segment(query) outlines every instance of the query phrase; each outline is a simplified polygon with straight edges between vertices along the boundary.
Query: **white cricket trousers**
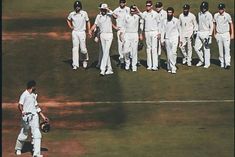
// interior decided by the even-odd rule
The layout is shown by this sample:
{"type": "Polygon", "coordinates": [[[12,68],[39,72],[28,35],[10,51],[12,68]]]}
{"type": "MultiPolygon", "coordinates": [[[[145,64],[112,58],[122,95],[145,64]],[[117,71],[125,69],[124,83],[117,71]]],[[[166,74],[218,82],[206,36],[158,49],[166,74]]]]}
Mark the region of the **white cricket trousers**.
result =
{"type": "Polygon", "coordinates": [[[118,46],[119,60],[122,60],[124,58],[123,51],[123,41],[120,40],[120,35],[121,31],[120,30],[118,31],[117,32],[118,46]]]}
{"type": "Polygon", "coordinates": [[[205,44],[205,39],[208,39],[209,37],[209,32],[207,31],[205,32],[198,32],[197,35],[195,42],[195,46],[194,47],[197,54],[201,62],[202,62],[206,65],[204,66],[210,66],[210,50],[209,45],[207,48],[205,44]],[[204,48],[204,56],[203,53],[202,48],[203,50],[204,48]]]}
{"type": "Polygon", "coordinates": [[[192,41],[191,37],[184,37],[180,40],[182,40],[181,43],[182,41],[182,46],[180,48],[184,58],[186,58],[188,64],[191,63],[192,59],[192,41]],[[186,50],[187,48],[187,52],[186,50]]]}
{"type": "Polygon", "coordinates": [[[230,52],[230,35],[229,32],[221,34],[217,33],[215,37],[217,41],[219,50],[219,59],[221,64],[221,68],[222,67],[230,66],[231,59],[230,52]]]}
{"type": "Polygon", "coordinates": [[[79,67],[79,47],[81,51],[81,52],[83,55],[83,60],[89,60],[88,54],[86,46],[86,33],[85,31],[81,32],[73,30],[72,33],[72,41],[73,45],[72,52],[72,63],[73,61],[72,65],[78,67],[79,67]]]}
{"type": "Polygon", "coordinates": [[[24,142],[27,140],[29,131],[31,127],[31,132],[33,139],[34,143],[33,147],[34,151],[33,155],[41,155],[41,140],[42,136],[40,131],[39,128],[39,117],[37,113],[36,112],[33,116],[32,120],[27,123],[25,121],[21,120],[21,123],[22,127],[19,134],[17,139],[16,141],[15,150],[22,150],[24,142]]]}
{"type": "Polygon", "coordinates": [[[131,65],[133,70],[137,70],[138,53],[138,42],[139,40],[138,33],[125,33],[124,38],[124,43],[123,48],[124,56],[126,67],[126,69],[129,69],[131,63],[131,65]],[[131,62],[131,58],[132,58],[132,62],[131,62]]]}
{"type": "Polygon", "coordinates": [[[106,71],[104,70],[112,71],[112,68],[110,58],[110,49],[113,38],[113,33],[101,33],[100,36],[101,43],[103,52],[102,61],[101,59],[101,64],[100,68],[101,72],[106,71]]]}
{"type": "Polygon", "coordinates": [[[147,48],[146,52],[147,50],[147,63],[148,69],[154,69],[158,68],[158,59],[157,46],[158,38],[157,40],[158,31],[148,31],[150,32],[145,32],[146,42],[147,48]]]}
{"type": "Polygon", "coordinates": [[[171,71],[175,71],[176,73],[177,67],[176,69],[177,53],[177,49],[179,40],[177,35],[176,37],[172,37],[169,39],[165,39],[165,43],[167,54],[167,69],[171,71]]]}

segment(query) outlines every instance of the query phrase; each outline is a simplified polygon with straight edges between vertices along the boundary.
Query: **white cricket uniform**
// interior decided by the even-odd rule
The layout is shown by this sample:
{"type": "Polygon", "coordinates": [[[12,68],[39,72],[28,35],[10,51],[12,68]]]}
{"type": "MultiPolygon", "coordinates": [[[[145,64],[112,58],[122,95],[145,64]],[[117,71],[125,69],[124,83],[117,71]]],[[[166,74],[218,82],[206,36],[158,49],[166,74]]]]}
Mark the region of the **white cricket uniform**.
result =
{"type": "Polygon", "coordinates": [[[124,26],[121,30],[124,34],[123,50],[125,62],[125,67],[127,71],[130,67],[130,63],[132,66],[132,70],[135,71],[137,70],[138,52],[138,44],[139,38],[138,34],[140,17],[138,15],[134,14],[134,15],[129,14],[125,16],[124,21],[124,26]],[[132,61],[131,63],[131,59],[132,57],[132,61]]]}
{"type": "Polygon", "coordinates": [[[100,68],[101,72],[105,72],[106,70],[108,71],[112,71],[112,68],[110,58],[110,49],[113,38],[112,25],[112,15],[108,14],[104,15],[100,14],[99,13],[96,17],[95,21],[95,25],[99,27],[100,31],[100,37],[102,48],[103,54],[101,62],[101,64],[100,68]]]}
{"type": "Polygon", "coordinates": [[[217,13],[214,16],[214,21],[216,25],[216,32],[217,32],[215,37],[217,41],[219,49],[219,59],[222,67],[230,66],[231,59],[230,52],[230,24],[232,24],[232,19],[230,15],[228,13],[224,12],[223,14],[217,13]],[[226,51],[223,51],[223,47],[224,49],[226,51]]]}
{"type": "Polygon", "coordinates": [[[23,105],[23,111],[21,112],[29,113],[28,115],[24,115],[21,120],[21,127],[22,127],[18,136],[15,147],[15,150],[22,150],[24,142],[27,140],[29,130],[30,130],[31,127],[32,138],[33,137],[34,144],[33,149],[34,147],[34,154],[32,155],[40,155],[41,153],[41,140],[42,136],[40,131],[39,128],[39,118],[36,107],[38,104],[36,98],[37,100],[37,94],[32,93],[30,94],[26,89],[20,97],[19,104],[23,105]]]}
{"type": "Polygon", "coordinates": [[[72,41],[73,45],[72,52],[72,61],[73,61],[72,65],[78,67],[79,67],[79,46],[81,51],[81,52],[84,56],[83,60],[87,61],[89,59],[86,44],[86,24],[89,20],[89,19],[88,15],[86,11],[80,10],[77,14],[75,11],[71,12],[67,18],[70,21],[72,21],[72,24],[74,28],[72,32],[72,41]]]}
{"type": "Polygon", "coordinates": [[[163,42],[165,42],[165,45],[167,53],[167,67],[168,71],[173,72],[175,73],[177,69],[176,67],[177,53],[177,48],[179,40],[180,32],[180,23],[178,18],[173,17],[171,21],[165,20],[164,20],[162,29],[161,40],[163,42]]]}
{"type": "Polygon", "coordinates": [[[198,26],[197,24],[195,15],[190,12],[189,13],[186,17],[182,12],[179,17],[180,23],[181,34],[180,35],[180,40],[182,43],[181,47],[180,48],[184,58],[182,59],[187,61],[188,65],[191,65],[192,57],[192,38],[193,32],[198,30],[198,26]],[[188,50],[186,53],[186,45],[188,50]]]}
{"type": "MultiPolygon", "coordinates": [[[[130,12],[130,8],[126,6],[123,8],[119,8],[121,7],[116,8],[113,12],[116,16],[117,14],[116,25],[117,27],[122,28],[124,24],[124,18],[126,14],[127,16],[130,12]]],[[[124,56],[123,55],[123,43],[120,39],[120,37],[119,39],[120,35],[121,31],[119,31],[121,30],[117,31],[118,45],[119,60],[123,60],[124,56]]]]}
{"type": "Polygon", "coordinates": [[[156,11],[152,10],[150,12],[144,11],[146,12],[140,13],[141,16],[144,20],[144,28],[146,40],[147,50],[147,64],[148,68],[147,69],[157,70],[158,68],[158,54],[157,52],[158,34],[160,34],[161,28],[161,22],[159,14],[156,11]]]}
{"type": "MultiPolygon", "coordinates": [[[[208,11],[204,12],[206,13],[199,12],[198,15],[198,29],[197,36],[195,41],[195,45],[194,47],[197,54],[200,60],[200,62],[204,63],[206,65],[203,67],[209,67],[210,65],[210,50],[209,46],[205,44],[206,39],[209,39],[213,32],[213,19],[212,14],[208,11]],[[204,56],[202,50],[202,49],[204,49],[204,56]]],[[[211,44],[211,41],[209,41],[209,44],[211,44]]]]}
{"type": "MultiPolygon", "coordinates": [[[[161,24],[160,22],[161,27],[162,25],[165,19],[166,21],[167,17],[167,13],[164,9],[160,9],[162,10],[158,13],[157,11],[158,15],[159,13],[161,24]]],[[[158,55],[161,55],[161,42],[162,41],[158,40],[159,44],[158,42],[158,47],[157,52],[158,50],[158,55]]]]}

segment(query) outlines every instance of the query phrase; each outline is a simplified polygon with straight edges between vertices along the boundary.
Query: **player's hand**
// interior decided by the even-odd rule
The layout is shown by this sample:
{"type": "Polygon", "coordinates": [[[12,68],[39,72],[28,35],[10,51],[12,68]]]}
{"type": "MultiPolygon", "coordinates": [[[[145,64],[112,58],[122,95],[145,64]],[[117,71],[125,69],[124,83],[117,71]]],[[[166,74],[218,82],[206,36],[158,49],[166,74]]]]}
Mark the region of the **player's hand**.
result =
{"type": "Polygon", "coordinates": [[[142,42],[143,38],[143,34],[140,34],[139,37],[139,38],[142,42]]]}
{"type": "Polygon", "coordinates": [[[43,120],[47,122],[49,122],[49,118],[45,117],[43,117],[43,120]]]}
{"type": "Polygon", "coordinates": [[[157,39],[160,40],[161,38],[161,34],[159,34],[161,33],[157,34],[157,39]]]}
{"type": "Polygon", "coordinates": [[[234,39],[234,34],[231,34],[230,37],[231,40],[234,39]]]}
{"type": "Polygon", "coordinates": [[[91,38],[92,38],[92,32],[90,30],[88,33],[88,37],[91,38]]]}
{"type": "Polygon", "coordinates": [[[181,40],[179,43],[179,47],[182,47],[183,43],[181,40]]]}

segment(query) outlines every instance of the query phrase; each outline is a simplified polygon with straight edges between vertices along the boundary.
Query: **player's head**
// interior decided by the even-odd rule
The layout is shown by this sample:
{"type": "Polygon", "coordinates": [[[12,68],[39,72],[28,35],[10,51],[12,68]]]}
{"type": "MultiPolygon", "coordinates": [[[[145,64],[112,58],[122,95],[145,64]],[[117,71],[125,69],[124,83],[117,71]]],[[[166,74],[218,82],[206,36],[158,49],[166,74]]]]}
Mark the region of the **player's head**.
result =
{"type": "Polygon", "coordinates": [[[107,13],[107,11],[108,5],[104,3],[101,3],[99,7],[100,11],[102,15],[106,15],[107,13]]]}
{"type": "Polygon", "coordinates": [[[29,80],[31,81],[28,81],[26,86],[28,90],[31,89],[32,89],[32,92],[35,92],[36,90],[36,82],[33,80],[29,80]]]}
{"type": "Polygon", "coordinates": [[[119,4],[120,8],[124,8],[126,5],[126,0],[119,0],[119,4]]]}
{"type": "Polygon", "coordinates": [[[190,5],[186,4],[184,4],[183,7],[183,12],[184,16],[188,16],[190,8],[190,5]]]}
{"type": "Polygon", "coordinates": [[[223,14],[225,10],[225,4],[223,3],[219,3],[218,5],[218,9],[220,14],[223,14]]]}
{"type": "Polygon", "coordinates": [[[151,0],[147,0],[146,3],[146,10],[148,11],[152,10],[153,4],[151,0]]]}
{"type": "Polygon", "coordinates": [[[203,1],[200,6],[200,11],[204,13],[205,13],[207,10],[208,12],[209,6],[208,2],[204,1],[203,1]]]}
{"type": "Polygon", "coordinates": [[[170,7],[168,7],[167,10],[167,20],[170,21],[172,20],[174,13],[174,8],[170,7]]]}
{"type": "Polygon", "coordinates": [[[135,14],[137,10],[136,9],[136,5],[131,5],[130,7],[130,11],[131,15],[135,14]]]}
{"type": "Polygon", "coordinates": [[[163,3],[161,2],[157,2],[155,6],[156,7],[156,11],[159,12],[163,9],[163,3]]]}
{"type": "Polygon", "coordinates": [[[82,3],[79,1],[75,1],[74,4],[74,9],[77,13],[78,12],[82,9],[82,3]]]}

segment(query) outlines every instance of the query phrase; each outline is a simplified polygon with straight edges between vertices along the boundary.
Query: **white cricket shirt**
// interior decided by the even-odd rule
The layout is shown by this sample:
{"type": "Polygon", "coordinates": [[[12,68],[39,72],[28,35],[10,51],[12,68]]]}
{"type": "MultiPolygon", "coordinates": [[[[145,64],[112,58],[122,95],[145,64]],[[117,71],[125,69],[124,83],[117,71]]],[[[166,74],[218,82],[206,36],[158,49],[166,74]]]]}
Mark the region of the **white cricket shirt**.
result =
{"type": "Polygon", "coordinates": [[[130,12],[130,8],[126,6],[123,8],[123,9],[119,7],[114,10],[113,12],[116,16],[117,14],[116,25],[118,27],[123,27],[125,15],[128,15],[130,12]]]}
{"type": "Polygon", "coordinates": [[[216,31],[219,33],[226,33],[230,31],[230,27],[229,27],[232,22],[232,18],[231,17],[228,13],[225,12],[221,15],[220,13],[216,13],[214,16],[214,21],[216,24],[216,31]]]}
{"type": "Polygon", "coordinates": [[[193,31],[197,31],[198,28],[195,15],[190,12],[189,13],[186,17],[183,13],[180,14],[179,19],[180,23],[181,35],[183,37],[191,37],[193,33],[193,31]]]}
{"type": "Polygon", "coordinates": [[[199,12],[198,15],[198,21],[199,25],[198,27],[198,31],[202,32],[209,31],[209,35],[212,35],[213,29],[213,19],[212,14],[208,11],[204,12],[206,13],[199,12]]]}
{"type": "Polygon", "coordinates": [[[152,10],[150,12],[144,11],[146,12],[140,13],[141,16],[144,20],[144,28],[145,32],[153,31],[157,31],[160,32],[161,22],[160,16],[156,11],[152,10]]]}
{"type": "Polygon", "coordinates": [[[129,15],[126,15],[124,19],[124,26],[123,28],[126,33],[138,33],[139,26],[139,22],[140,18],[138,15],[134,14],[133,17],[130,13],[129,15]]]}
{"type": "Polygon", "coordinates": [[[174,17],[173,17],[171,21],[167,21],[166,18],[163,23],[163,27],[162,31],[163,29],[162,38],[164,39],[168,39],[178,37],[180,34],[180,26],[179,19],[178,19],[174,17]]]}
{"type": "Polygon", "coordinates": [[[30,94],[27,90],[25,90],[20,97],[19,104],[22,104],[23,106],[23,112],[28,112],[35,113],[37,112],[36,107],[38,104],[36,99],[37,97],[37,95],[33,93],[30,94]]]}
{"type": "Polygon", "coordinates": [[[75,11],[71,12],[67,18],[68,20],[72,21],[73,26],[75,31],[77,31],[81,32],[86,30],[86,22],[89,21],[88,15],[86,11],[80,10],[80,12],[76,13],[75,11]]]}
{"type": "Polygon", "coordinates": [[[99,14],[96,16],[95,23],[100,29],[100,33],[112,33],[112,15],[107,14],[105,15],[99,14]]]}

